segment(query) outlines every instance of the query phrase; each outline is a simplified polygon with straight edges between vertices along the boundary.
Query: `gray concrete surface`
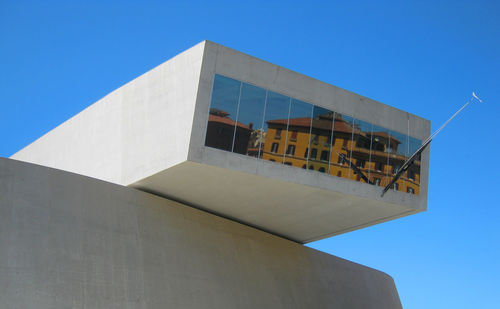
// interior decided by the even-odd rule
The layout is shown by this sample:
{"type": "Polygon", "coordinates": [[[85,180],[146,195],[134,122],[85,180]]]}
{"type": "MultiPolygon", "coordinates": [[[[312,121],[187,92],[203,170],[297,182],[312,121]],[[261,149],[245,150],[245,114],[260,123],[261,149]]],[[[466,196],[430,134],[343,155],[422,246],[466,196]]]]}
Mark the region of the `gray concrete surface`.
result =
{"type": "Polygon", "coordinates": [[[15,159],[69,171],[119,184],[129,184],[179,163],[187,160],[189,144],[201,65],[204,48],[204,43],[200,43],[112,92],[12,156],[15,159]]]}
{"type": "Polygon", "coordinates": [[[429,150],[425,151],[422,158],[420,196],[391,190],[381,199],[381,187],[277,164],[204,146],[213,78],[215,73],[221,74],[327,108],[400,132],[408,132],[408,118],[411,124],[410,135],[423,140],[430,134],[430,123],[423,119],[367,98],[211,42],[204,41],[118,89],[17,153],[12,158],[77,173],[163,195],[302,243],[319,239],[426,210],[428,178],[429,150]]]}
{"type": "Polygon", "coordinates": [[[62,171],[5,158],[0,158],[0,308],[14,309],[37,308],[275,308],[401,308],[401,304],[392,278],[385,273],[320,252],[252,228],[141,191],[62,171]]]}
{"type": "MultiPolygon", "coordinates": [[[[145,191],[170,198],[195,207],[300,243],[307,243],[412,214],[420,211],[404,205],[402,200],[400,204],[391,204],[355,195],[349,195],[326,189],[329,185],[334,188],[337,182],[328,181],[330,177],[313,171],[309,172],[316,182],[314,186],[279,180],[269,177],[264,177],[209,165],[187,161],[131,185],[145,191]]],[[[263,160],[268,165],[266,173],[278,173],[286,178],[293,179],[297,168],[280,166],[263,160]]],[[[380,192],[380,187],[366,185],[366,191],[375,195],[380,192]]],[[[352,181],[338,177],[338,181],[348,186],[352,181]]],[[[404,198],[405,194],[399,195],[404,198]]]]}

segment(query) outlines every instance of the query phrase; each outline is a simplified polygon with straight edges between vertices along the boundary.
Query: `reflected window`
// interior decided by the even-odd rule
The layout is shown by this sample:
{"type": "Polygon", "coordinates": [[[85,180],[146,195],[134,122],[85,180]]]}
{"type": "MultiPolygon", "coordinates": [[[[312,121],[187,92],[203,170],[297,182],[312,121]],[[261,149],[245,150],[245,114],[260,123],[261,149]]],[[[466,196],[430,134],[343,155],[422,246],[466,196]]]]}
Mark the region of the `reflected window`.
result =
{"type": "Polygon", "coordinates": [[[356,162],[356,166],[360,168],[365,168],[365,165],[366,161],[361,159],[358,159],[356,162]]]}
{"type": "Polygon", "coordinates": [[[413,188],[412,187],[408,187],[407,189],[407,193],[414,194],[415,192],[413,188]]]}
{"type": "MultiPolygon", "coordinates": [[[[279,144],[277,143],[273,143],[271,148],[271,152],[276,153],[278,152],[279,144]]],[[[276,160],[271,160],[274,161],[276,160]]]]}
{"type": "Polygon", "coordinates": [[[304,156],[305,159],[306,157],[307,159],[308,155],[309,148],[306,148],[304,156]]]}
{"type": "Polygon", "coordinates": [[[290,141],[297,141],[297,137],[298,133],[297,131],[292,131],[291,134],[290,141]]]}
{"type": "Polygon", "coordinates": [[[314,166],[310,165],[308,169],[310,170],[314,170],[314,166]]]}
{"type": "Polygon", "coordinates": [[[328,161],[329,159],[329,151],[325,150],[324,149],[321,153],[320,160],[324,161],[328,161]]]}
{"type": "Polygon", "coordinates": [[[319,172],[324,173],[325,173],[325,168],[324,167],[320,167],[318,170],[319,172]]]}
{"type": "Polygon", "coordinates": [[[311,154],[310,158],[315,160],[317,156],[317,150],[316,148],[312,148],[311,153],[311,154]]]}
{"type": "Polygon", "coordinates": [[[284,162],[285,165],[292,166],[292,163],[290,162],[284,162]]]}
{"type": "Polygon", "coordinates": [[[295,145],[288,145],[287,152],[287,154],[293,156],[295,153],[295,145]]]}
{"type": "Polygon", "coordinates": [[[281,128],[277,129],[276,128],[275,137],[273,138],[277,139],[280,139],[281,138],[281,134],[282,130],[281,128]]]}
{"type": "Polygon", "coordinates": [[[393,187],[395,191],[398,191],[399,189],[399,184],[398,183],[394,183],[393,187]]]}
{"type": "Polygon", "coordinates": [[[375,185],[379,186],[381,181],[381,179],[379,178],[374,177],[373,180],[374,185],[375,185]]]}

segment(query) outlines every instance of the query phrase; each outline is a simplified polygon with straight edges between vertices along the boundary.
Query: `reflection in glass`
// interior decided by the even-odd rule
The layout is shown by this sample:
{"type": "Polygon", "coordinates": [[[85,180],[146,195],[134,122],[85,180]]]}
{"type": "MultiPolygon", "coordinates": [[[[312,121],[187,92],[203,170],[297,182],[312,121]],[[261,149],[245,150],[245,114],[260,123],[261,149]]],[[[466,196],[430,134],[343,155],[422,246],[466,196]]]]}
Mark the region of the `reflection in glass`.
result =
{"type": "MultiPolygon", "coordinates": [[[[406,176],[407,192],[418,195],[420,191],[420,174],[421,158],[419,155],[415,160],[411,166],[410,166],[406,172],[406,176]]],[[[413,137],[409,137],[409,153],[410,155],[416,152],[423,142],[413,137]]]]}
{"type": "Polygon", "coordinates": [[[264,143],[261,145],[262,159],[282,163],[284,158],[288,123],[288,118],[290,106],[290,98],[288,97],[274,92],[268,91],[264,119],[264,143]]]}
{"type": "Polygon", "coordinates": [[[331,153],[329,174],[347,178],[349,177],[349,165],[348,161],[350,157],[351,150],[352,130],[352,118],[335,112],[334,117],[333,143],[331,153]]]}
{"type": "MultiPolygon", "coordinates": [[[[390,143],[391,145],[389,153],[389,163],[388,168],[389,182],[393,178],[407,159],[407,151],[408,147],[407,140],[407,135],[393,131],[390,131],[390,137],[391,135],[390,143]]],[[[395,190],[400,191],[404,190],[405,183],[405,179],[404,175],[400,177],[393,188],[395,190]]]]}
{"type": "MultiPolygon", "coordinates": [[[[220,75],[215,75],[212,93],[205,145],[211,147],[246,155],[303,169],[307,169],[362,182],[367,182],[362,175],[366,176],[375,186],[386,186],[408,158],[412,154],[419,148],[422,142],[416,138],[378,126],[301,101],[220,75]]],[[[420,157],[414,162],[394,185],[392,189],[411,194],[420,194],[420,157]]]]}
{"type": "Polygon", "coordinates": [[[313,110],[311,132],[310,138],[309,165],[314,165],[314,170],[322,172],[328,171],[332,139],[332,135],[334,112],[324,108],[316,106],[314,106],[313,110]]]}
{"type": "MultiPolygon", "coordinates": [[[[371,144],[372,124],[357,119],[353,119],[353,139],[351,161],[361,173],[369,179],[370,175],[370,169],[371,159],[370,154],[371,144]]],[[[358,181],[366,182],[360,174],[356,172],[356,169],[351,169],[351,179],[358,181]]]]}
{"type": "Polygon", "coordinates": [[[307,168],[307,161],[309,150],[310,134],[311,118],[313,107],[311,104],[294,99],[292,99],[290,107],[290,112],[288,124],[288,131],[286,141],[285,163],[290,162],[292,166],[303,168],[307,168]]]}
{"type": "Polygon", "coordinates": [[[205,145],[211,147],[229,151],[232,151],[233,140],[235,129],[239,95],[240,94],[241,82],[219,75],[215,75],[208,123],[206,137],[205,145]]]}
{"type": "Polygon", "coordinates": [[[266,91],[263,89],[249,84],[243,83],[241,89],[241,94],[238,112],[237,127],[235,134],[233,150],[234,152],[255,157],[259,157],[259,146],[263,141],[263,118],[266,95],[266,91]]]}
{"type": "Polygon", "coordinates": [[[372,145],[371,152],[371,165],[370,174],[372,178],[372,181],[375,185],[384,186],[389,182],[388,176],[389,168],[388,169],[389,151],[391,146],[390,141],[390,134],[388,130],[379,126],[373,125],[371,136],[371,141],[372,145]]]}

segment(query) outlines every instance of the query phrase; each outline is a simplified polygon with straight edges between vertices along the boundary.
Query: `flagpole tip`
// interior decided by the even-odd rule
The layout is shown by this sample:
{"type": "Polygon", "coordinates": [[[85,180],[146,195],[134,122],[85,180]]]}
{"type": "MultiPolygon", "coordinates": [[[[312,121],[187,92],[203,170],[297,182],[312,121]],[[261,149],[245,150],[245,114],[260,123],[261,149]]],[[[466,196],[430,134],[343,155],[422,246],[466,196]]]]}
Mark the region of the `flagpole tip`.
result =
{"type": "Polygon", "coordinates": [[[478,98],[478,96],[474,93],[476,92],[472,92],[472,96],[480,102],[482,103],[482,100],[478,98]]]}

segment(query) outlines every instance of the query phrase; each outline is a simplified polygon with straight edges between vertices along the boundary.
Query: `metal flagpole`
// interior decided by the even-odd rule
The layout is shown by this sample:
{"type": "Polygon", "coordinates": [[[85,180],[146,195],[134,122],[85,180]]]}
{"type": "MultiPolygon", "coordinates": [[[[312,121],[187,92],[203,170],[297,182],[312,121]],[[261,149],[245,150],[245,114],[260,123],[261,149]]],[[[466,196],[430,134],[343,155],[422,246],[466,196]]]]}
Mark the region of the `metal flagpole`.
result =
{"type": "Polygon", "coordinates": [[[410,156],[410,157],[403,165],[396,174],[391,181],[383,190],[381,196],[382,197],[411,165],[414,161],[423,151],[438,134],[447,126],[450,121],[454,118],[464,109],[475,99],[480,102],[482,102],[474,92],[472,92],[472,96],[455,114],[451,117],[437,130],[429,137],[425,140],[423,144],[419,147],[415,153],[410,156]]]}

